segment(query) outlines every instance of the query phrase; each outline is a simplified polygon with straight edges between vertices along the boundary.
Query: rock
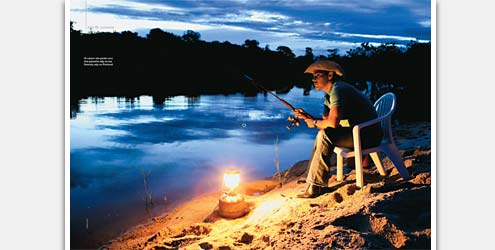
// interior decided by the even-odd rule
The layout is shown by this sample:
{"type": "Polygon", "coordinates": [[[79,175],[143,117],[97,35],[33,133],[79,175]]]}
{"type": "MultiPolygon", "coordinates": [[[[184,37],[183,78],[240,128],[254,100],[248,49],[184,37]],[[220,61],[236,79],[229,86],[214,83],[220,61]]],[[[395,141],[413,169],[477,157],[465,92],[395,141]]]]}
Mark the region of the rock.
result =
{"type": "Polygon", "coordinates": [[[267,243],[270,241],[270,236],[266,234],[262,236],[262,240],[267,243]]]}
{"type": "Polygon", "coordinates": [[[346,192],[348,196],[350,196],[354,194],[356,190],[360,189],[354,184],[351,185],[348,185],[347,188],[346,192]]]}
{"type": "Polygon", "coordinates": [[[155,234],[153,235],[147,239],[147,242],[151,242],[155,240],[157,238],[158,234],[155,234]]]}
{"type": "Polygon", "coordinates": [[[341,194],[336,192],[335,194],[334,192],[334,198],[333,196],[334,200],[338,203],[341,203],[343,200],[343,198],[341,194]]]}
{"type": "MultiPolygon", "coordinates": [[[[308,168],[308,164],[309,162],[308,160],[304,160],[296,163],[287,170],[281,173],[283,175],[281,176],[286,176],[287,179],[293,179],[294,177],[298,177],[303,176],[306,172],[308,168]]],[[[276,174],[272,176],[273,180],[278,180],[278,174],[276,174]]]]}
{"type": "Polygon", "coordinates": [[[240,241],[239,242],[246,244],[251,244],[251,243],[254,238],[254,236],[250,234],[246,233],[245,232],[242,236],[240,241]]]}
{"type": "Polygon", "coordinates": [[[200,243],[199,245],[201,248],[202,249],[208,250],[209,249],[213,249],[213,245],[207,242],[202,242],[204,243],[200,243]]]}

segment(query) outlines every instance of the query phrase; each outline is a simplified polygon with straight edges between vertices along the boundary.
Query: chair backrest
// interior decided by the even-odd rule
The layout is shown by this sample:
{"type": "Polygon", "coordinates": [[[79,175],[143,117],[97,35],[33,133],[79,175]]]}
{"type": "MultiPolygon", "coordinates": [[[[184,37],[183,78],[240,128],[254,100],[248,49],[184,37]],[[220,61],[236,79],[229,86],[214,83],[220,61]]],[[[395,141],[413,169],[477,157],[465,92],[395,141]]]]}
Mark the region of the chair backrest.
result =
{"type": "Polygon", "coordinates": [[[380,97],[375,103],[374,106],[375,110],[377,111],[378,117],[388,117],[382,121],[381,125],[383,132],[384,137],[382,138],[388,143],[394,143],[393,136],[392,137],[391,119],[392,115],[395,111],[396,107],[396,97],[393,93],[389,92],[380,97]]]}

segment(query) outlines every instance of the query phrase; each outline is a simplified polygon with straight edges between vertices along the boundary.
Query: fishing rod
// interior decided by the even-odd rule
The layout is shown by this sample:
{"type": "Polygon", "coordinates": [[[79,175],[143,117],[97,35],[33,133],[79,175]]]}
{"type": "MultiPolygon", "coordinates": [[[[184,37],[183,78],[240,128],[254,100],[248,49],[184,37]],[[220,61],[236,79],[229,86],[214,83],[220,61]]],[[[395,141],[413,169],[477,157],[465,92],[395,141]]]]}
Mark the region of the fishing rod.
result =
{"type": "MultiPolygon", "coordinates": [[[[292,111],[295,112],[296,108],[289,103],[264,87],[258,83],[252,78],[244,73],[244,78],[246,79],[256,87],[261,90],[268,93],[274,97],[287,107],[292,111]]],[[[297,125],[295,126],[300,126],[300,121],[294,116],[290,115],[287,120],[291,123],[285,127],[289,130],[290,130],[292,126],[297,125]]]]}

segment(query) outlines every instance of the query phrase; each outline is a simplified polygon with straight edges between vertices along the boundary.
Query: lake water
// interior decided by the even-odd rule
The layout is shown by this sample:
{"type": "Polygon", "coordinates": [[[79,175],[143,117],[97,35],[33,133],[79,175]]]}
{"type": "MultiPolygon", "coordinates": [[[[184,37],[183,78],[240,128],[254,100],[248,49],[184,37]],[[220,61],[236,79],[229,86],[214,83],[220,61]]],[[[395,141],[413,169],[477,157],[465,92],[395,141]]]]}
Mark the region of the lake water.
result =
{"type": "MultiPolygon", "coordinates": [[[[279,159],[282,171],[296,163],[309,158],[316,130],[308,129],[304,123],[287,131],[285,127],[291,111],[271,96],[259,94],[255,97],[212,95],[190,98],[182,96],[166,99],[163,105],[155,105],[150,95],[132,99],[112,97],[82,99],[79,103],[79,108],[70,121],[70,214],[71,248],[94,248],[117,236],[133,226],[143,223],[196,196],[220,190],[223,171],[234,166],[241,171],[241,180],[249,180],[271,176],[276,172],[274,139],[278,138],[279,159]],[[153,198],[153,205],[146,201],[146,188],[153,198]]],[[[313,91],[305,97],[302,89],[294,88],[289,93],[279,95],[295,106],[303,108],[313,115],[320,115],[323,109],[323,93],[313,91]]]]}

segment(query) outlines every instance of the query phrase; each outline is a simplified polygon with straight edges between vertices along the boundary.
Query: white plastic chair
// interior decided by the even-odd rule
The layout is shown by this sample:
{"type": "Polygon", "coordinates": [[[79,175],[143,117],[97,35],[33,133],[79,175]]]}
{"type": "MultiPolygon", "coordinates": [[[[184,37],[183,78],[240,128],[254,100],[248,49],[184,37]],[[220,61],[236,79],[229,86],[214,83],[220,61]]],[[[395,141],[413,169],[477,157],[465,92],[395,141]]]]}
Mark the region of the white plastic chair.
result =
{"type": "Polygon", "coordinates": [[[378,170],[380,174],[385,177],[386,173],[383,167],[379,152],[384,152],[390,159],[402,178],[406,180],[410,178],[410,175],[401,158],[392,136],[391,119],[392,115],[395,111],[396,105],[396,96],[392,93],[386,93],[377,100],[374,105],[378,115],[378,118],[355,125],[352,130],[353,134],[354,147],[354,151],[345,148],[335,147],[334,151],[337,155],[337,181],[343,181],[343,159],[346,158],[355,157],[356,181],[356,185],[361,188],[364,184],[362,164],[362,159],[363,155],[369,154],[378,170]],[[376,147],[364,149],[361,148],[361,142],[360,131],[364,128],[380,122],[384,135],[380,145],[376,147]]]}

